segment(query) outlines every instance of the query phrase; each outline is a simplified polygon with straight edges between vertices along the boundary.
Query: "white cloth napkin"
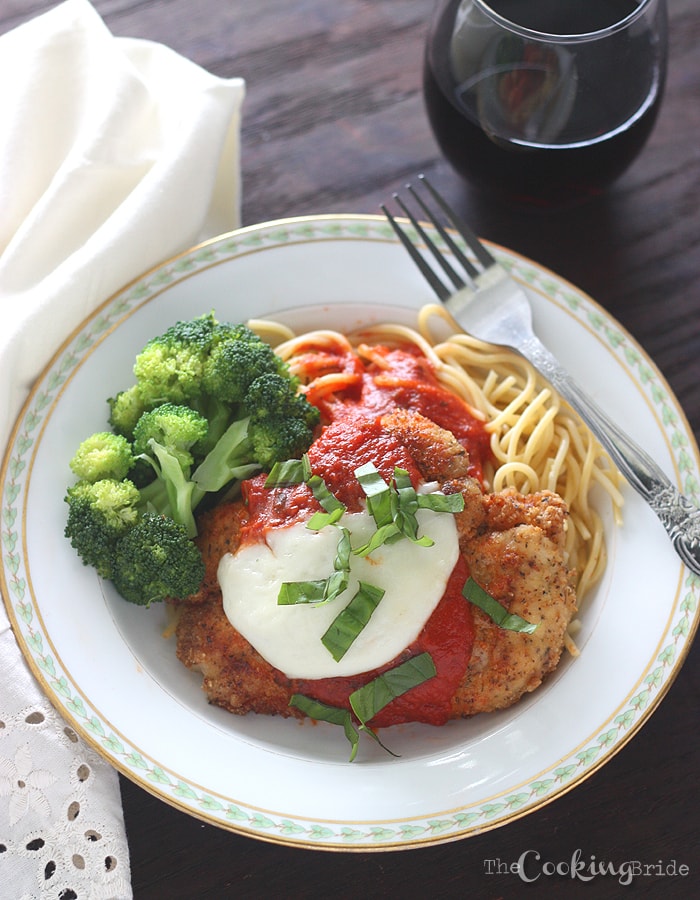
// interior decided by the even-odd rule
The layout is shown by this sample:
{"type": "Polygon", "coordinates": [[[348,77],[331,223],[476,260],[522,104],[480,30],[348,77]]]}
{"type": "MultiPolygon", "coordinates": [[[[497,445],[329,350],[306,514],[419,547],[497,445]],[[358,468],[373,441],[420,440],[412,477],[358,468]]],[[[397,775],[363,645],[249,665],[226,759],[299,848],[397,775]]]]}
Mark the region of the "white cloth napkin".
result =
{"type": "MultiPolygon", "coordinates": [[[[0,38],[0,264],[0,448],[4,448],[29,389],[60,344],[99,303],[152,266],[206,238],[230,230],[239,224],[239,143],[243,80],[217,78],[165,47],[148,41],[113,37],[88,0],[69,0],[0,38]]],[[[45,699],[22,657],[11,630],[4,604],[0,606],[0,894],[10,888],[12,898],[56,897],[69,888],[80,897],[131,898],[129,860],[116,772],[74,734],[45,699]]]]}

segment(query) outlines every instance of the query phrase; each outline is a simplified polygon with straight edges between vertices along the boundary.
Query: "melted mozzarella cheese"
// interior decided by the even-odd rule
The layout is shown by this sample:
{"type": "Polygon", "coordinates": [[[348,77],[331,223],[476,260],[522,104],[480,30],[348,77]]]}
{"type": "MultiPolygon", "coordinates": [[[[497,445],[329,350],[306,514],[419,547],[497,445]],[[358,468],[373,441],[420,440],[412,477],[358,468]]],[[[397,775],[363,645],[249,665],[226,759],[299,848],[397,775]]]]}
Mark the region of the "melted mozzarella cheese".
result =
{"type": "MultiPolygon", "coordinates": [[[[431,537],[435,545],[424,548],[405,539],[380,547],[367,558],[351,556],[349,587],[336,599],[324,604],[278,605],[277,599],[282,582],[324,579],[332,573],[340,532],[333,525],[314,532],[301,523],[268,532],[267,542],[245,545],[234,554],[223,555],[217,572],[223,596],[224,610],[230,622],[269,663],[289,677],[317,679],[358,674],[377,668],[393,659],[416,639],[442,597],[459,553],[456,524],[453,516],[424,510],[418,511],[419,534],[431,537]],[[338,663],[320,640],[334,619],[356,594],[360,580],[384,589],[385,593],[367,624],[338,663]]],[[[352,547],[362,546],[375,531],[376,525],[367,512],[345,514],[339,523],[350,530],[352,547]]]]}

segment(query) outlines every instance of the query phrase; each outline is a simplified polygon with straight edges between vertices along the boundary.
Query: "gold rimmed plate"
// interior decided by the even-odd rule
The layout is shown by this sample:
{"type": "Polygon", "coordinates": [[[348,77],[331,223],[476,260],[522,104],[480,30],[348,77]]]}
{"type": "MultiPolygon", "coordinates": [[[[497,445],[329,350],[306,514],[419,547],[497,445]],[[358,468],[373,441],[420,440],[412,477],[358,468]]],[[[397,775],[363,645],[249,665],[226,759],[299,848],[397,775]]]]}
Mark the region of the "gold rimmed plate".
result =
{"type": "MultiPolygon", "coordinates": [[[[625,524],[618,529],[604,507],[610,559],[604,578],[584,605],[579,657],[565,659],[547,683],[510,710],[436,728],[412,724],[391,729],[392,758],[370,741],[362,742],[358,759],[351,764],[341,729],[259,716],[236,717],[207,704],[198,676],[178,663],[163,608],[142,609],[128,604],[77,559],[63,533],[66,512],[63,490],[72,481],[68,462],[81,439],[107,425],[107,398],[131,383],[133,358],[146,340],[177,320],[213,311],[220,320],[272,317],[301,330],[324,327],[345,331],[388,320],[413,325],[419,306],[433,299],[382,217],[337,215],[284,220],[246,228],[205,243],[152,270],[109,299],[68,338],[38,380],[16,424],[2,468],[3,595],[21,649],[46,694],[75,729],[122,773],[172,805],[213,824],[263,840],[310,848],[359,850],[406,848],[466,837],[529,813],[581,783],[625,744],[658,705],[680,668],[698,625],[698,581],[679,562],[658,521],[633,491],[625,491],[625,524]]],[[[698,449],[681,409],[658,370],[628,333],[593,300],[554,274],[504,248],[494,247],[499,258],[528,289],[539,334],[595,399],[647,448],[686,495],[699,499],[698,449]]]]}

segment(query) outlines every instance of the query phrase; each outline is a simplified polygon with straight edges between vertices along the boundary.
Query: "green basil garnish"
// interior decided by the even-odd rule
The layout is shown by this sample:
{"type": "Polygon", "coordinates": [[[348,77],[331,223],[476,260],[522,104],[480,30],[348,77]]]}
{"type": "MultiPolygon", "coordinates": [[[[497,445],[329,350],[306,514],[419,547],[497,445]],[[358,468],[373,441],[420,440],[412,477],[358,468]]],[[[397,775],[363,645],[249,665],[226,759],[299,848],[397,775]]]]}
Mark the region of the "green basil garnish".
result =
{"type": "Polygon", "coordinates": [[[340,512],[340,515],[345,512],[345,505],[335,497],[330,490],[323,479],[317,475],[311,475],[306,481],[315,498],[326,512],[333,514],[340,512]]]}
{"type": "Polygon", "coordinates": [[[464,507],[464,500],[461,492],[450,495],[436,494],[418,494],[411,482],[409,472],[396,466],[392,484],[386,484],[373,464],[369,463],[357,469],[354,473],[367,497],[367,509],[374,519],[377,529],[366,544],[352,551],[357,555],[366,557],[385,543],[391,543],[404,537],[421,546],[428,547],[435,543],[427,536],[418,537],[418,523],[416,517],[417,509],[428,509],[435,512],[460,512],[464,507]]]}
{"type": "Polygon", "coordinates": [[[430,653],[424,652],[377,677],[350,695],[350,705],[362,728],[389,703],[409,690],[423,683],[436,675],[436,669],[430,653]]]}
{"type": "Polygon", "coordinates": [[[396,519],[397,525],[401,533],[411,541],[425,547],[433,546],[434,541],[426,536],[418,538],[418,523],[416,517],[416,513],[418,509],[418,494],[413,486],[408,472],[399,468],[394,469],[394,480],[398,501],[398,509],[396,519]]]}
{"type": "Polygon", "coordinates": [[[374,520],[378,529],[393,522],[393,516],[390,487],[384,480],[377,469],[372,463],[368,463],[355,470],[355,476],[363,490],[367,500],[367,510],[374,520]]]}
{"type": "Polygon", "coordinates": [[[312,699],[301,694],[293,694],[290,699],[289,705],[297,708],[316,721],[323,721],[342,726],[346,737],[351,745],[350,763],[356,758],[359,741],[359,734],[352,721],[351,713],[346,709],[331,706],[312,699]]]}
{"type": "Polygon", "coordinates": [[[342,659],[358,636],[367,624],[371,616],[385,593],[383,589],[367,583],[360,581],[358,591],[347,606],[343,609],[333,621],[321,639],[323,643],[337,662],[342,659]]]}
{"type": "Polygon", "coordinates": [[[449,494],[433,493],[427,494],[416,494],[418,508],[423,509],[428,509],[437,513],[450,513],[454,514],[463,511],[464,507],[464,496],[460,493],[449,494]]]}
{"type": "Polygon", "coordinates": [[[346,590],[349,578],[351,546],[349,530],[339,526],[340,536],[334,560],[334,571],[328,578],[320,580],[293,582],[285,582],[281,585],[277,601],[278,605],[315,604],[331,602],[346,590]]]}
{"type": "Polygon", "coordinates": [[[277,600],[277,605],[284,606],[302,604],[316,604],[324,602],[329,588],[328,583],[329,579],[314,580],[295,582],[284,582],[280,587],[277,600]]]}
{"type": "Polygon", "coordinates": [[[311,477],[311,467],[308,455],[304,454],[301,459],[292,459],[275,463],[267,477],[265,483],[266,488],[289,486],[304,483],[311,477]]]}
{"type": "Polygon", "coordinates": [[[473,579],[469,577],[464,586],[462,593],[465,598],[484,612],[500,627],[506,630],[531,634],[537,629],[538,624],[533,624],[516,614],[512,614],[473,579]]]}
{"type": "Polygon", "coordinates": [[[346,511],[345,505],[334,496],[321,476],[309,474],[306,479],[306,483],[324,511],[314,513],[307,523],[307,528],[314,530],[319,530],[328,525],[335,525],[346,511]]]}

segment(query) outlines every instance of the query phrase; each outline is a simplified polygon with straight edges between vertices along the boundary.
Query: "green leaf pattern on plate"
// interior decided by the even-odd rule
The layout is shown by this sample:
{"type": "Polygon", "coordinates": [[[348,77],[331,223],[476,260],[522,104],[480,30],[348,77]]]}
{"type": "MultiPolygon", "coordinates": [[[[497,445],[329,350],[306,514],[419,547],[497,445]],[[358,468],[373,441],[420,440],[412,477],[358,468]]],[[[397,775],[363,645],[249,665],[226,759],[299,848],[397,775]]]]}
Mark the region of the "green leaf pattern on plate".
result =
{"type": "MultiPolygon", "coordinates": [[[[20,532],[22,507],[30,459],[38,434],[64,383],[96,341],[157,291],[198,270],[260,248],[295,242],[345,239],[395,241],[392,230],[383,220],[319,219],[244,231],[221,238],[158,268],[110,300],[84,327],[47,372],[19,423],[10,451],[2,493],[0,528],[4,576],[21,634],[17,635],[43,675],[56,701],[85,734],[100,744],[117,768],[132,773],[136,780],[157,784],[161,796],[223,825],[235,823],[236,830],[314,845],[402,845],[429,842],[437,837],[459,836],[492,824],[534,805],[580,778],[627,735],[666,684],[687,636],[691,633],[698,608],[699,578],[688,573],[682,599],[673,613],[668,640],[623,711],[607,722],[596,738],[554,768],[510,795],[495,797],[485,803],[436,818],[390,824],[358,824],[353,827],[274,816],[201,791],[128,746],[124,738],[107,729],[46,652],[44,640],[27,593],[27,577],[20,532]]],[[[632,369],[657,410],[675,456],[684,491],[698,503],[700,479],[681,418],[663,383],[629,339],[609,322],[605,315],[575,291],[532,263],[504,252],[503,263],[518,280],[544,293],[580,318],[632,369]]]]}

